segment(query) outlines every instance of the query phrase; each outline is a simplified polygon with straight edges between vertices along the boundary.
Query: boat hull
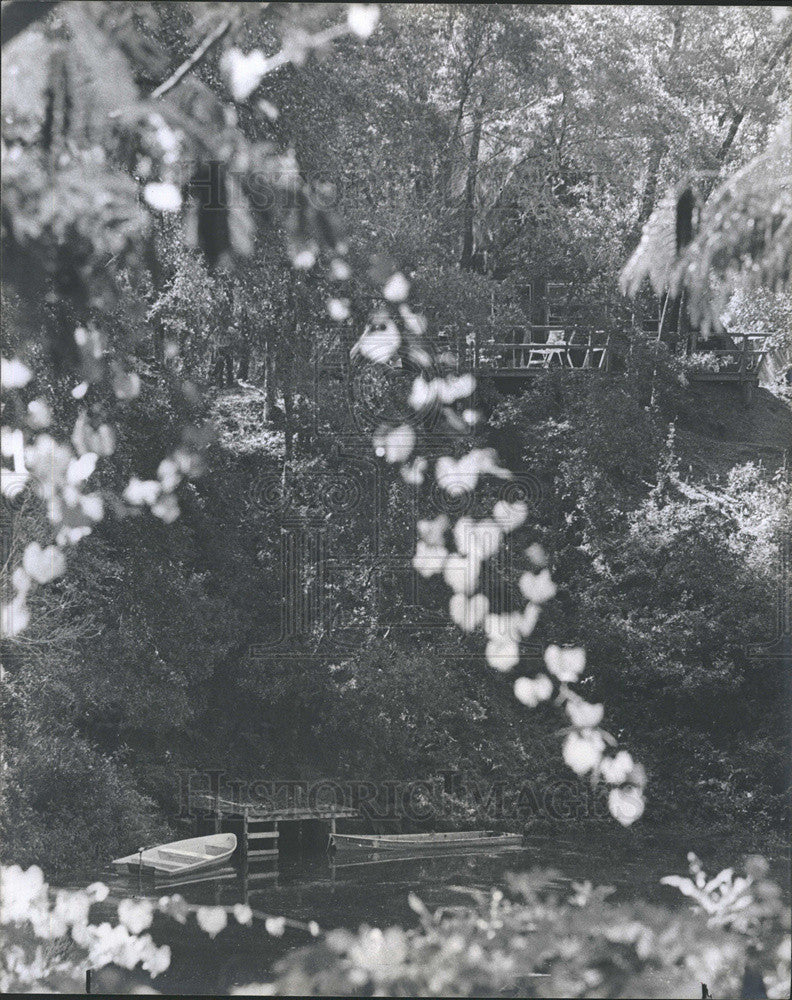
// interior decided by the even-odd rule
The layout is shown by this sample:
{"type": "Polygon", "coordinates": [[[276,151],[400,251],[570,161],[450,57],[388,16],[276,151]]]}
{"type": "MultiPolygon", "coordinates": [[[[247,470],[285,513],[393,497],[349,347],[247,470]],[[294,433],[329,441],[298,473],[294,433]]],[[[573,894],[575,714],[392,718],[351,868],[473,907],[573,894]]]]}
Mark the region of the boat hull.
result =
{"type": "Polygon", "coordinates": [[[136,874],[141,873],[163,878],[178,878],[221,866],[228,861],[236,849],[237,839],[234,834],[227,833],[178,841],[146,849],[141,852],[114,860],[112,864],[117,871],[136,874]]]}
{"type": "Polygon", "coordinates": [[[449,834],[391,835],[369,835],[335,834],[333,838],[333,846],[336,853],[381,851],[427,853],[437,853],[473,849],[495,849],[518,846],[522,843],[522,836],[518,834],[490,834],[486,832],[477,832],[463,835],[455,833],[449,834]]]}

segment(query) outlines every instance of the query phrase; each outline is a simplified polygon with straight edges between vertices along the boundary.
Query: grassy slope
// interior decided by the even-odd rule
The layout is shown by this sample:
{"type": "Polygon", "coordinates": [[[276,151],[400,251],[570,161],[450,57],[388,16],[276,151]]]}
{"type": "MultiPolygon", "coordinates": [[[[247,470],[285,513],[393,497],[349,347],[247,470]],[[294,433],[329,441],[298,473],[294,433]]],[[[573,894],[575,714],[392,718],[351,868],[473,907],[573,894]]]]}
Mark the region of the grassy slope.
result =
{"type": "Polygon", "coordinates": [[[687,394],[688,404],[678,419],[676,441],[683,471],[690,470],[694,478],[725,475],[733,467],[750,462],[761,464],[771,472],[781,467],[792,451],[792,407],[788,401],[776,397],[766,389],[757,389],[752,404],[746,405],[742,400],[738,386],[730,384],[691,384],[687,394]]]}

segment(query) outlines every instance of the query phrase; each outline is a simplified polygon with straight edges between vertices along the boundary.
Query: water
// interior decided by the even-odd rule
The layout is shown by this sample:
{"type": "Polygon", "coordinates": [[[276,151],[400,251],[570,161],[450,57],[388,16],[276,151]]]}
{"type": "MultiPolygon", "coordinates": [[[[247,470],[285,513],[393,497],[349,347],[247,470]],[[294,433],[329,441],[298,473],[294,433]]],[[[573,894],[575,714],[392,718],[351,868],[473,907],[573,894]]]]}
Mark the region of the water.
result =
{"type": "MultiPolygon", "coordinates": [[[[338,927],[413,925],[418,921],[408,904],[408,894],[415,891],[429,908],[467,903],[463,889],[488,889],[503,883],[505,873],[538,867],[557,870],[561,885],[585,880],[615,886],[614,901],[638,898],[675,907],[687,905],[676,890],[658,884],[662,875],[687,873],[686,851],[692,849],[700,855],[706,869],[713,873],[739,862],[741,851],[716,840],[680,843],[678,838],[631,841],[618,837],[586,838],[546,841],[538,846],[487,853],[445,855],[355,863],[321,857],[252,868],[246,880],[229,870],[221,877],[175,888],[140,887],[133,877],[112,883],[112,897],[180,893],[190,904],[227,905],[245,902],[254,909],[307,922],[316,920],[323,929],[338,927]]],[[[229,918],[229,926],[212,941],[189,919],[185,925],[157,916],[151,932],[157,943],[168,943],[172,951],[172,967],[152,983],[146,976],[102,970],[94,974],[93,992],[127,993],[143,982],[166,994],[222,994],[242,984],[269,980],[273,963],[289,949],[310,943],[308,934],[288,928],[281,939],[269,936],[260,920],[245,928],[229,918]]],[[[770,859],[773,875],[789,890],[789,859],[781,855],[770,859]]]]}

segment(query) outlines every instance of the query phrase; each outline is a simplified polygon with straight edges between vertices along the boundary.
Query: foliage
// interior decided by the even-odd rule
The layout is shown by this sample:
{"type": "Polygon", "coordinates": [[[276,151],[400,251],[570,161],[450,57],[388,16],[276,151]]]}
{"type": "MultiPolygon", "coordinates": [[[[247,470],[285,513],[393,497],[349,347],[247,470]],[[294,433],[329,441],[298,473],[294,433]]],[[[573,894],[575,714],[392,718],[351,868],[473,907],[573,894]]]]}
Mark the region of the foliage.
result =
{"type": "Polygon", "coordinates": [[[785,119],[775,129],[765,150],[721,185],[710,197],[703,207],[699,229],[694,239],[683,237],[680,232],[683,192],[670,192],[660,203],[647,223],[639,246],[626,266],[621,279],[621,289],[634,296],[648,274],[656,294],[666,289],[675,297],[684,288],[689,294],[689,309],[692,319],[705,329],[721,327],[721,316],[737,280],[749,288],[765,287],[775,292],[787,291],[792,264],[789,249],[792,226],[792,198],[788,181],[792,167],[791,123],[785,119]]]}
{"type": "Polygon", "coordinates": [[[172,952],[168,945],[158,946],[148,931],[158,914],[183,924],[192,916],[201,931],[212,939],[228,925],[229,916],[242,925],[250,925],[254,919],[262,922],[268,934],[280,938],[288,926],[317,937],[320,926],[262,912],[243,904],[226,907],[190,905],[180,895],[162,896],[156,901],[143,898],[112,899],[108,886],[97,881],[82,889],[50,890],[39,867],[32,866],[26,870],[17,865],[0,867],[0,939],[3,945],[0,969],[0,987],[4,992],[80,992],[85,985],[85,970],[98,971],[108,966],[131,970],[139,966],[154,979],[169,968],[172,952]],[[116,922],[93,922],[98,915],[113,918],[116,922]]]}
{"type": "MultiPolygon", "coordinates": [[[[759,151],[785,93],[768,61],[786,36],[769,11],[751,8],[704,10],[536,8],[389,7],[380,15],[367,5],[70,4],[11,43],[7,63],[21,80],[4,123],[8,205],[3,220],[15,293],[3,455],[23,454],[45,520],[9,563],[4,622],[18,658],[8,677],[19,749],[36,737],[35,717],[57,718],[52,691],[66,690],[68,724],[107,761],[122,746],[134,747],[135,786],[167,807],[173,767],[226,754],[246,769],[274,759],[274,734],[299,725],[288,768],[324,765],[314,746],[325,736],[340,745],[342,726],[308,724],[319,710],[360,725],[362,703],[378,707],[397,771],[446,763],[431,732],[430,710],[444,716],[443,686],[463,719],[454,748],[460,759],[522,767],[532,738],[513,736],[520,705],[560,701],[569,713],[563,756],[578,773],[628,795],[644,784],[640,766],[605,747],[615,738],[600,727],[602,691],[617,699],[640,689],[642,658],[684,674],[697,647],[657,638],[655,620],[641,607],[622,614],[618,586],[639,576],[641,599],[670,539],[678,580],[686,576],[684,548],[700,529],[723,574],[744,569],[728,545],[728,521],[706,536],[709,508],[646,499],[645,482],[671,465],[664,424],[682,390],[680,366],[636,343],[612,392],[596,382],[591,396],[548,381],[513,410],[526,463],[546,482],[560,469],[562,530],[556,535],[520,503],[493,500],[483,519],[423,520],[415,568],[435,587],[429,600],[450,613],[472,664],[483,647],[494,674],[473,682],[474,667],[453,678],[427,637],[418,653],[385,643],[350,659],[325,629],[294,644],[293,652],[325,655],[339,669],[316,676],[249,664],[247,647],[277,624],[279,596],[271,585],[281,546],[278,518],[252,495],[258,475],[280,475],[280,510],[308,511],[304,485],[334,464],[311,437],[336,414],[306,401],[315,362],[333,349],[363,359],[377,413],[387,393],[389,362],[413,369],[405,422],[374,428],[389,490],[406,487],[391,529],[408,529],[433,482],[452,500],[477,486],[487,497],[509,480],[473,407],[473,382],[437,362],[448,345],[538,317],[525,285],[561,279],[577,288],[574,318],[606,325],[627,319],[614,280],[653,189],[673,176],[680,159],[695,169],[741,165],[759,151]],[[499,546],[536,527],[554,564],[532,546],[511,581],[521,612],[486,606],[475,587],[499,546]],[[539,671],[515,677],[512,666],[537,628],[550,645],[539,671]],[[446,456],[424,451],[430,418],[460,441],[446,456]],[[209,381],[219,390],[239,378],[245,391],[199,400],[209,381]],[[402,731],[383,709],[394,695],[405,701],[402,731]],[[47,650],[31,609],[62,637],[47,650]],[[741,139],[717,160],[738,108],[741,139]],[[69,633],[77,617],[94,616],[97,635],[69,633]],[[210,409],[221,425],[217,446],[203,423],[210,409]],[[509,712],[497,698],[507,682],[518,699],[509,712]],[[576,679],[597,697],[585,702],[569,685],[576,679]],[[350,221],[348,238],[336,223],[336,208],[350,221]],[[203,196],[215,183],[220,205],[203,196]]],[[[383,597],[349,572],[326,593],[328,606],[376,629],[383,597]]],[[[351,516],[330,529],[347,537],[358,562],[376,558],[363,518],[351,516]]],[[[652,608],[674,636],[678,616],[668,588],[652,608]]],[[[363,738],[334,759],[351,771],[368,760],[363,738]]],[[[643,703],[629,711],[624,700],[621,729],[636,738],[643,703]]],[[[697,617],[681,635],[710,640],[713,632],[697,617]]],[[[748,635],[747,616],[737,616],[740,642],[748,635]]],[[[761,588],[746,580],[752,609],[761,588]]]]}
{"type": "Polygon", "coordinates": [[[771,635],[778,549],[788,524],[788,486],[781,472],[773,479],[753,464],[738,466],[720,481],[694,481],[683,475],[674,433],[700,427],[704,414],[683,395],[677,365],[663,366],[661,352],[654,372],[637,346],[629,378],[607,377],[581,390],[552,375],[536,381],[530,392],[503,402],[492,419],[500,441],[511,443],[510,464],[518,474],[529,473],[546,487],[529,514],[528,524],[550,553],[563,585],[546,613],[549,626],[564,640],[585,642],[590,670],[582,678],[590,699],[608,703],[617,727],[648,767],[652,790],[646,819],[667,823],[672,815],[685,816],[684,822],[733,826],[751,809],[756,822],[783,822],[789,778],[786,763],[786,718],[790,708],[782,661],[759,662],[749,656],[761,620],[771,635]],[[656,410],[644,410],[652,379],[655,383],[656,410]],[[719,709],[715,716],[710,709],[716,691],[719,709]]]}
{"type": "Polygon", "coordinates": [[[149,931],[157,914],[184,923],[193,915],[199,929],[214,939],[232,919],[243,925],[261,919],[267,933],[278,937],[290,926],[319,939],[314,945],[293,951],[276,966],[274,982],[251,984],[235,992],[265,995],[489,995],[514,992],[542,996],[680,996],[699,983],[734,996],[746,968],[764,980],[770,998],[789,996],[790,948],[789,912],[763,858],[748,858],[744,878],[727,869],[709,880],[695,855],[689,855],[691,878],[670,876],[661,880],[694,900],[695,908],[688,913],[643,903],[610,903],[613,888],[573,883],[569,894],[560,888],[556,873],[534,870],[509,876],[505,890],[459,890],[473,902],[431,911],[413,893],[408,900],[420,923],[415,929],[362,927],[356,932],[341,929],[322,932],[319,926],[260,912],[247,906],[190,906],[179,895],[111,901],[104,883],[50,893],[39,868],[1,868],[3,894],[0,925],[3,941],[2,989],[78,989],[86,965],[96,971],[112,963],[125,970],[141,965],[154,979],[171,964],[169,946],[157,946],[149,931]],[[93,923],[101,904],[118,922],[93,923]]]}
{"type": "MultiPolygon", "coordinates": [[[[694,893],[706,907],[690,914],[641,903],[618,904],[607,901],[613,889],[574,884],[570,897],[559,892],[553,874],[534,871],[511,876],[506,891],[466,890],[475,902],[430,912],[415,895],[410,901],[421,922],[417,929],[361,927],[357,932],[330,931],[320,943],[287,956],[277,968],[277,977],[271,985],[259,984],[260,992],[281,995],[325,995],[448,996],[493,995],[647,997],[686,994],[703,983],[720,995],[737,995],[747,959],[768,975],[769,996],[788,996],[789,946],[788,914],[760,859],[749,863],[754,876],[732,881],[732,871],[725,871],[694,893]]],[[[689,894],[687,879],[664,879],[689,894]]]]}

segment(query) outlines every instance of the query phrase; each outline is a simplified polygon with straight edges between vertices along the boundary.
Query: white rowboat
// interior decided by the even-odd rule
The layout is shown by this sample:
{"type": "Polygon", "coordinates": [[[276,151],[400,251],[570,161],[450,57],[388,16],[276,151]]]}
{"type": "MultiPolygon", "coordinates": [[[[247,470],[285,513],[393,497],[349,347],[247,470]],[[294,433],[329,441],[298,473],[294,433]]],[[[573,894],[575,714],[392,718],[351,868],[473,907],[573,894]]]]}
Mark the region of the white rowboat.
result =
{"type": "Polygon", "coordinates": [[[237,846],[237,837],[230,832],[183,840],[141,850],[142,851],[112,861],[112,865],[120,870],[135,873],[141,871],[145,873],[166,876],[170,878],[178,877],[209,868],[220,866],[230,858],[237,846]]]}

